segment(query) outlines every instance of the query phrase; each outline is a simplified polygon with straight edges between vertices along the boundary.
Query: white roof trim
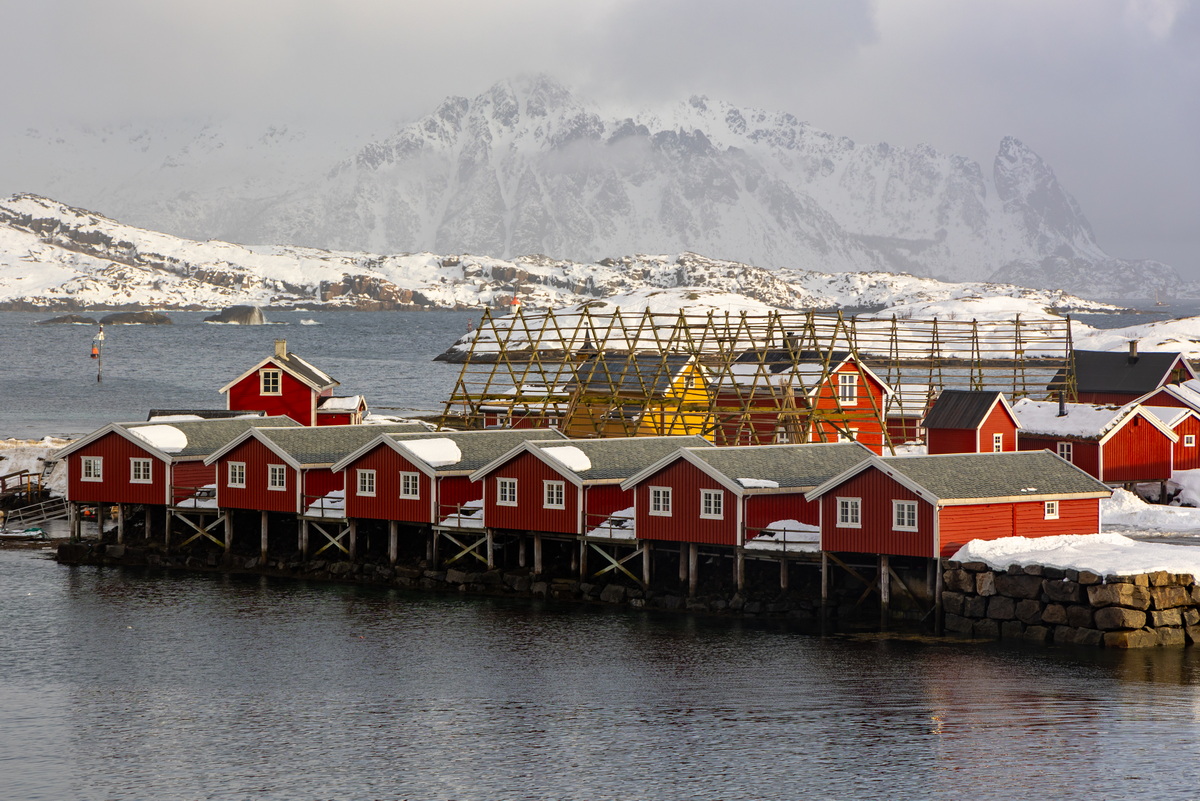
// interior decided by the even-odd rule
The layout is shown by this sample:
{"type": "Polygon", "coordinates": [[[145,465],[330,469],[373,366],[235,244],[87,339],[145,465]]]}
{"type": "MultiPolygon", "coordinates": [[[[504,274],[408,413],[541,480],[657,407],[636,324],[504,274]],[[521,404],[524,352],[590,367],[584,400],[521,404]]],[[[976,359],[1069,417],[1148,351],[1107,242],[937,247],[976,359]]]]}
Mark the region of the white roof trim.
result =
{"type": "Polygon", "coordinates": [[[110,423],[80,439],[75,441],[55,452],[53,459],[62,459],[81,449],[97,441],[110,433],[115,433],[147,452],[167,463],[171,463],[176,460],[172,455],[158,449],[145,440],[131,433],[127,426],[148,425],[143,423],[110,423]]]}
{"type": "Polygon", "coordinates": [[[301,472],[305,467],[276,443],[272,441],[262,434],[263,429],[249,428],[244,432],[205,459],[204,464],[211,465],[216,463],[225,455],[244,442],[252,438],[258,440],[270,451],[276,454],[289,466],[301,472]]]}
{"type": "Polygon", "coordinates": [[[230,388],[261,369],[269,363],[273,363],[276,368],[284,371],[315,391],[319,391],[334,386],[340,386],[340,383],[323,371],[314,367],[306,361],[293,354],[289,354],[289,358],[293,358],[303,363],[315,372],[328,378],[331,383],[323,385],[318,385],[297,373],[285,364],[281,364],[274,355],[265,358],[218,390],[223,394],[228,392],[230,388]]]}

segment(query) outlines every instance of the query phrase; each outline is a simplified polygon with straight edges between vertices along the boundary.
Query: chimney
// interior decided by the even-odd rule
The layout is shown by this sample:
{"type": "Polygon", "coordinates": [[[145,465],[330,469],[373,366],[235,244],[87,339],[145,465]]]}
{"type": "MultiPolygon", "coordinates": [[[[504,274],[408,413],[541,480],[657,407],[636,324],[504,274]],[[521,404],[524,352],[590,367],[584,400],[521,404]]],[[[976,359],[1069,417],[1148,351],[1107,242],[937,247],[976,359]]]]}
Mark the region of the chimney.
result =
{"type": "Polygon", "coordinates": [[[1067,413],[1065,405],[1065,391],[1060,390],[1058,394],[1059,406],[1057,417],[1063,417],[1067,416],[1067,413]]]}
{"type": "Polygon", "coordinates": [[[275,347],[274,354],[276,358],[286,359],[287,355],[287,344],[285,339],[275,339],[275,347]]]}
{"type": "Polygon", "coordinates": [[[1129,353],[1128,360],[1130,364],[1136,363],[1138,359],[1138,340],[1129,340],[1129,353]]]}

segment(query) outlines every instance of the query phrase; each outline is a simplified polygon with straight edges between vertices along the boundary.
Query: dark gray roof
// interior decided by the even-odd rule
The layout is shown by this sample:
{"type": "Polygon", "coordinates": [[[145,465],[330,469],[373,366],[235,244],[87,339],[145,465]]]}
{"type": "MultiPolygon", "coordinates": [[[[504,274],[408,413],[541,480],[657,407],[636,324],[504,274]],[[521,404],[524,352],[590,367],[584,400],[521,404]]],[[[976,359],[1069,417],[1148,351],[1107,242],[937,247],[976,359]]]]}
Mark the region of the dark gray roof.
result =
{"type": "MultiPolygon", "coordinates": [[[[418,434],[403,434],[393,437],[399,441],[418,439],[444,438],[455,442],[462,454],[462,459],[456,463],[435,468],[436,472],[447,473],[468,471],[472,472],[484,466],[525,442],[531,440],[546,440],[554,437],[557,432],[552,429],[506,429],[445,432],[430,432],[418,434]]],[[[558,436],[565,441],[566,437],[558,432],[558,436]]]]}
{"type": "MultiPolygon", "coordinates": [[[[1075,350],[1072,355],[1077,388],[1077,392],[1108,392],[1140,395],[1150,391],[1167,382],[1172,367],[1182,355],[1176,352],[1143,352],[1134,357],[1123,351],[1093,351],[1075,350]]],[[[1063,386],[1066,373],[1061,369],[1055,376],[1049,388],[1055,390],[1063,386]]]]}
{"type": "Polygon", "coordinates": [[[629,437],[602,439],[572,440],[560,442],[537,442],[537,447],[541,449],[569,446],[577,448],[586,455],[591,464],[591,469],[575,473],[585,482],[607,480],[624,480],[681,448],[713,448],[711,443],[699,436],[662,436],[658,437],[629,437]]]}
{"type": "Polygon", "coordinates": [[[733,481],[743,478],[773,481],[781,488],[798,489],[811,489],[872,456],[872,452],[859,443],[848,443],[735,446],[694,450],[690,452],[733,481]]]}
{"type": "Polygon", "coordinates": [[[922,427],[938,429],[977,429],[984,421],[989,411],[1003,394],[999,392],[993,392],[944,389],[935,401],[925,417],[922,427]]]}
{"type": "Polygon", "coordinates": [[[428,428],[418,423],[397,423],[378,425],[356,425],[296,427],[263,430],[263,435],[277,445],[302,465],[324,465],[331,464],[352,453],[382,434],[428,432],[428,428]]]}
{"type": "Polygon", "coordinates": [[[828,355],[830,368],[838,366],[852,355],[847,351],[834,351],[830,352],[782,348],[778,349],[756,350],[746,350],[735,359],[738,363],[764,363],[772,374],[779,373],[798,365],[823,364],[828,355]]]}
{"type": "Polygon", "coordinates": [[[690,356],[678,354],[635,354],[624,355],[602,355],[582,362],[576,367],[574,380],[569,383],[569,389],[581,388],[584,393],[611,393],[618,392],[648,397],[664,394],[691,360],[690,356]]]}
{"type": "Polygon", "coordinates": [[[147,426],[160,425],[168,425],[181,431],[187,437],[187,445],[179,451],[171,454],[175,459],[204,458],[220,449],[250,428],[288,428],[296,426],[295,421],[286,416],[261,417],[256,416],[230,419],[210,419],[187,421],[150,421],[140,424],[127,425],[126,429],[133,430],[147,426]]]}
{"type": "Polygon", "coordinates": [[[1020,452],[942,455],[918,457],[899,457],[883,459],[888,468],[904,475],[940,499],[947,500],[958,499],[1084,493],[1110,490],[1105,485],[1048,451],[1024,451],[1020,452]]]}
{"type": "Polygon", "coordinates": [[[336,386],[340,383],[327,374],[291,352],[287,352],[284,357],[272,356],[272,360],[294,373],[310,382],[322,390],[336,386]]]}

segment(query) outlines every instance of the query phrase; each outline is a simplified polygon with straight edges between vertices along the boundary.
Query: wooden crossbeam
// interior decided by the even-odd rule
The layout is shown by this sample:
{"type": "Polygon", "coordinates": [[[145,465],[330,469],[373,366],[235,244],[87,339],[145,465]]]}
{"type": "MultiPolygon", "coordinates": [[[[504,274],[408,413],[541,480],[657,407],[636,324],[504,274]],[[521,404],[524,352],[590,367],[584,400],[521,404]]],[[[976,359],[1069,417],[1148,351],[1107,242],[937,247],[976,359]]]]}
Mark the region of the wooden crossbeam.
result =
{"type": "Polygon", "coordinates": [[[349,548],[341,542],[350,533],[350,526],[341,527],[336,536],[331,536],[324,528],[321,524],[315,521],[309,521],[309,525],[317,530],[327,541],[324,545],[313,554],[317,556],[330,547],[334,547],[349,556],[349,548]]]}
{"type": "Polygon", "coordinates": [[[486,535],[482,536],[474,542],[468,545],[463,543],[453,535],[442,529],[439,535],[449,540],[462,550],[446,561],[446,564],[450,564],[465,556],[469,555],[473,556],[484,564],[488,565],[488,560],[477,552],[478,547],[486,544],[488,539],[486,535]]]}
{"type": "Polygon", "coordinates": [[[619,570],[636,582],[641,583],[641,579],[624,566],[624,563],[629,561],[634,558],[639,556],[644,552],[644,547],[639,547],[629,554],[621,559],[617,559],[606,551],[599,545],[595,543],[589,543],[590,547],[611,563],[595,573],[594,576],[599,576],[613,570],[619,570]]]}
{"type": "Polygon", "coordinates": [[[181,520],[190,527],[195,530],[194,534],[182,542],[178,547],[184,547],[200,537],[205,537],[223,549],[225,545],[223,540],[218,539],[209,532],[223,521],[219,515],[209,525],[205,526],[198,525],[185,515],[178,513],[172,513],[175,518],[181,520]]]}

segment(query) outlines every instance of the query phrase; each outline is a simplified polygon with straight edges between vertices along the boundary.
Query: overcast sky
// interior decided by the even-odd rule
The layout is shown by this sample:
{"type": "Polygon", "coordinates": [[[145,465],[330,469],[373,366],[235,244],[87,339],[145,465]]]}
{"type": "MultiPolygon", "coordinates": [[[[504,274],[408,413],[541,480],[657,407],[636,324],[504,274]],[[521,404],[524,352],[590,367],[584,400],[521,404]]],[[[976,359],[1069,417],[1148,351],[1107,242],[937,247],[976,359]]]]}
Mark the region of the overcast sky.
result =
{"type": "Polygon", "coordinates": [[[188,114],[270,118],[313,114],[358,126],[413,119],[431,111],[447,94],[472,96],[505,77],[544,71],[589,98],[641,106],[701,93],[740,105],[787,111],[817,127],[864,142],[922,143],[979,160],[988,175],[1000,138],[1015,135],[1042,156],[1084,208],[1103,247],[1116,257],[1160,259],[1196,276],[1200,271],[1200,8],[1183,0],[818,0],[501,0],[338,0],[0,0],[0,52],[7,75],[0,108],[9,128],[44,127],[69,119],[114,120],[188,114]]]}

